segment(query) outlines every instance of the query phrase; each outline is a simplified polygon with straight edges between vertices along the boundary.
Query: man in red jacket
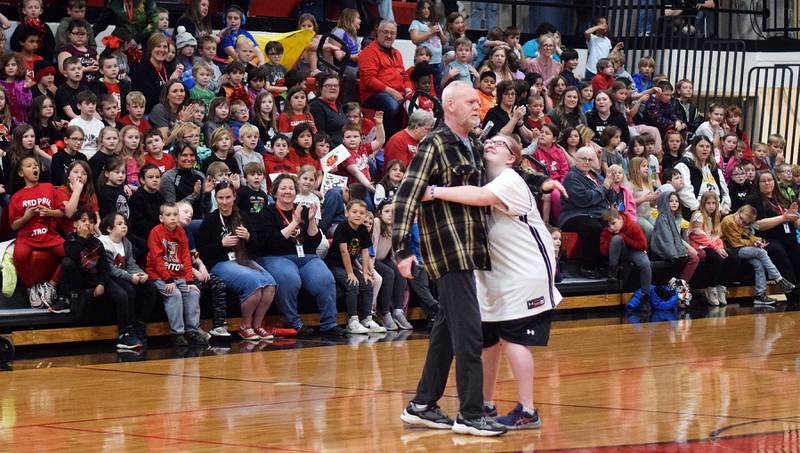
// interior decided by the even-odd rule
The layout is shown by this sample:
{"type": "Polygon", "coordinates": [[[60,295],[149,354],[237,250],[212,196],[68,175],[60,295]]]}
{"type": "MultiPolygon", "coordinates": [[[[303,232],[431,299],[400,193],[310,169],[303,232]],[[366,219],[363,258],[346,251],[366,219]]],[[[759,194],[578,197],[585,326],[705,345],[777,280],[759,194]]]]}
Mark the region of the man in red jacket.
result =
{"type": "Polygon", "coordinates": [[[642,310],[649,310],[650,304],[650,297],[649,293],[652,275],[651,264],[647,255],[647,240],[642,229],[635,220],[620,212],[615,209],[610,209],[603,213],[601,220],[605,226],[600,235],[600,252],[609,258],[609,274],[611,278],[617,278],[621,259],[629,259],[639,271],[642,294],[640,306],[642,310]]]}
{"type": "Polygon", "coordinates": [[[409,77],[406,73],[401,53],[393,47],[397,34],[397,27],[395,23],[384,19],[378,26],[376,39],[364,48],[359,55],[359,87],[361,104],[367,107],[384,112],[384,123],[386,127],[386,135],[391,136],[402,128],[402,108],[405,97],[412,93],[409,77]]]}

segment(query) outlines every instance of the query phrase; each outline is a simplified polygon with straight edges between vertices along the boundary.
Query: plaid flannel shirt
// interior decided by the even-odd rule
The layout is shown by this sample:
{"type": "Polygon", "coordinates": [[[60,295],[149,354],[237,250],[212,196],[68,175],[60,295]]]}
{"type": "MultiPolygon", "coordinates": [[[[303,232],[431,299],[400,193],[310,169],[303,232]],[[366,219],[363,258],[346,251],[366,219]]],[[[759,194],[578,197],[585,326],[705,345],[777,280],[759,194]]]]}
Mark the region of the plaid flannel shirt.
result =
{"type": "Polygon", "coordinates": [[[482,186],[486,183],[486,178],[482,155],[482,145],[474,135],[470,134],[471,151],[459,137],[446,126],[442,126],[428,135],[421,143],[394,198],[395,209],[394,213],[393,246],[399,260],[412,255],[409,245],[409,236],[419,207],[420,250],[424,265],[431,278],[438,279],[447,272],[471,270],[490,270],[486,229],[485,208],[469,206],[435,199],[420,205],[419,201],[428,185],[451,187],[467,185],[482,186]]]}

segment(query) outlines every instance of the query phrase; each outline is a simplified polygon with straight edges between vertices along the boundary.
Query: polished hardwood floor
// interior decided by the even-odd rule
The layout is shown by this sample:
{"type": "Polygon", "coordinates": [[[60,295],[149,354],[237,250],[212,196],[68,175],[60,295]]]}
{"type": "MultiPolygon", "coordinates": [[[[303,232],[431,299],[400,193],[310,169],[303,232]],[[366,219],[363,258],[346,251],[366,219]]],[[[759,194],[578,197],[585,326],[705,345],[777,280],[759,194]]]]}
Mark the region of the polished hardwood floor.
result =
{"type": "MultiPolygon", "coordinates": [[[[636,324],[625,322],[568,321],[555,323],[548,348],[534,348],[536,368],[535,397],[543,422],[541,430],[517,432],[491,439],[453,435],[449,432],[405,428],[398,417],[414,389],[428,342],[419,332],[408,338],[367,337],[333,346],[314,341],[254,345],[251,352],[118,363],[111,353],[84,362],[79,358],[23,359],[14,363],[11,371],[0,372],[0,451],[129,451],[424,452],[567,451],[618,452],[800,452],[800,312],[778,310],[773,312],[636,324]]],[[[509,368],[504,363],[495,399],[502,413],[515,405],[515,388],[509,368]]],[[[453,376],[442,406],[453,415],[457,408],[453,376]]]]}

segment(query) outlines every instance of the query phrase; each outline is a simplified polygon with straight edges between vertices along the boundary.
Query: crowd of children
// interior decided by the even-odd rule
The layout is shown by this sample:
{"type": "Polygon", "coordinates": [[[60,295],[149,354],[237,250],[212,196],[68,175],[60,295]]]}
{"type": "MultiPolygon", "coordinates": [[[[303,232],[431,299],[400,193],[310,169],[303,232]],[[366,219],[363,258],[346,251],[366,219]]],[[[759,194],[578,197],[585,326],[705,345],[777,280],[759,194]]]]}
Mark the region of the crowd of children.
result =
{"type": "MultiPolygon", "coordinates": [[[[400,277],[389,242],[392,223],[392,199],[407,166],[402,160],[381,161],[386,140],[382,112],[363,114],[354,93],[358,72],[358,11],[344,10],[337,30],[347,49],[328,44],[323,53],[334,60],[350,55],[344,78],[320,71],[312,48],[292,69],[282,65],[282,43],[269,41],[262,50],[245,27],[244,12],[234,5],[225,12],[225,28],[214,35],[194,1],[171,33],[167,11],[160,11],[145,37],[132,35],[131,27],[118,26],[99,53],[93,27],[85,21],[85,0],[70,0],[56,36],[32,25],[41,13],[42,0],[22,1],[22,22],[10,39],[15,52],[0,55],[0,146],[3,150],[0,185],[6,222],[15,235],[14,264],[33,306],[65,313],[83,291],[115,301],[121,349],[136,349],[146,342],[144,324],[158,299],[162,300],[176,344],[205,343],[209,336],[199,326],[199,298],[210,299],[214,315],[213,335],[225,336],[225,281],[206,267],[192,237],[201,223],[221,207],[233,213],[221,190],[234,190],[238,228],[258,222],[265,208],[273,203],[273,182],[285,172],[297,176],[296,202],[310,209],[303,222],[316,222],[325,238],[317,249],[345,294],[350,334],[411,328],[404,316],[408,287],[433,317],[437,306],[421,266],[413,282],[400,277]],[[30,267],[33,252],[61,263],[42,277],[30,267]],[[324,93],[343,87],[342,95],[329,100],[324,93]],[[328,152],[340,145],[347,157],[328,152]]],[[[598,18],[585,33],[589,54],[584,76],[575,73],[579,58],[575,49],[562,49],[558,32],[540,35],[535,57],[525,57],[516,28],[493,28],[474,44],[463,34],[463,16],[451,13],[444,28],[431,0],[419,0],[409,35],[418,48],[408,72],[407,107],[434,111],[434,100],[445,85],[456,80],[472,82],[480,98],[483,139],[499,133],[518,135],[539,170],[562,183],[584,147],[592,151],[592,167],[608,195],[600,244],[613,276],[630,260],[639,271],[643,291],[651,284],[650,259],[682,260],[680,276],[690,281],[700,261],[710,268],[704,292],[710,304],[725,303],[724,269],[746,259],[756,268],[757,303],[771,303],[764,279],[775,280],[786,293],[794,290],[794,273],[783,278],[769,259],[779,253],[799,263],[797,240],[777,250],[755,234],[753,224],[795,233],[800,167],[785,162],[785,140],[772,134],[766,144],[754,142],[741,130],[742,112],[737,106],[710,105],[703,117],[694,104],[693,82],[680,79],[674,89],[667,75],[655,74],[654,59],[643,57],[634,76],[623,69],[622,43],[610,40],[606,19],[598,18]],[[759,185],[764,172],[773,174],[775,196],[759,185]],[[762,212],[777,213],[785,222],[764,218],[762,212]]],[[[275,292],[262,288],[243,338],[267,338],[276,333],[258,325],[275,292]]],[[[543,197],[543,216],[560,245],[560,197],[557,191],[543,197]]],[[[317,30],[313,16],[302,15],[298,26],[317,30]]],[[[221,245],[230,248],[235,241],[227,234],[221,245]]],[[[259,265],[241,261],[251,271],[259,265]]]]}

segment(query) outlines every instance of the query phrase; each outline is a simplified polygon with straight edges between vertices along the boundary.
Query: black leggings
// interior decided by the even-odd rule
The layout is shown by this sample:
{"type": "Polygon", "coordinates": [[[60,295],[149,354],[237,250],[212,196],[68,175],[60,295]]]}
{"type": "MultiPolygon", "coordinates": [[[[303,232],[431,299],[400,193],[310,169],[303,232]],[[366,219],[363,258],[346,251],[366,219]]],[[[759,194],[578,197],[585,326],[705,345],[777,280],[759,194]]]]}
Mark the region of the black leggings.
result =
{"type": "Polygon", "coordinates": [[[774,240],[769,241],[765,249],[773,263],[784,278],[796,285],[798,284],[798,276],[800,276],[800,244],[791,240],[774,240]]]}
{"type": "Polygon", "coordinates": [[[578,216],[570,219],[563,224],[562,230],[566,232],[574,232],[578,234],[580,238],[582,246],[582,263],[587,267],[599,267],[604,263],[605,259],[601,254],[599,245],[600,235],[604,227],[599,219],[594,218],[587,216],[578,216]]]}
{"type": "Polygon", "coordinates": [[[157,290],[154,284],[150,281],[136,285],[125,279],[112,277],[105,288],[105,298],[115,303],[116,307],[118,328],[122,331],[133,326],[137,320],[144,322],[147,317],[152,313],[156,302],[157,290]]]}
{"type": "Polygon", "coordinates": [[[739,268],[740,260],[735,250],[727,250],[728,256],[724,259],[719,253],[709,248],[704,249],[706,257],[701,263],[703,278],[702,277],[701,287],[713,287],[722,285],[727,280],[731,277],[735,277],[739,268]]]}
{"type": "Polygon", "coordinates": [[[397,268],[395,263],[390,259],[375,260],[374,265],[375,269],[383,280],[379,293],[378,301],[379,307],[381,313],[386,313],[393,309],[402,309],[404,292],[406,287],[406,281],[397,268]]]}

